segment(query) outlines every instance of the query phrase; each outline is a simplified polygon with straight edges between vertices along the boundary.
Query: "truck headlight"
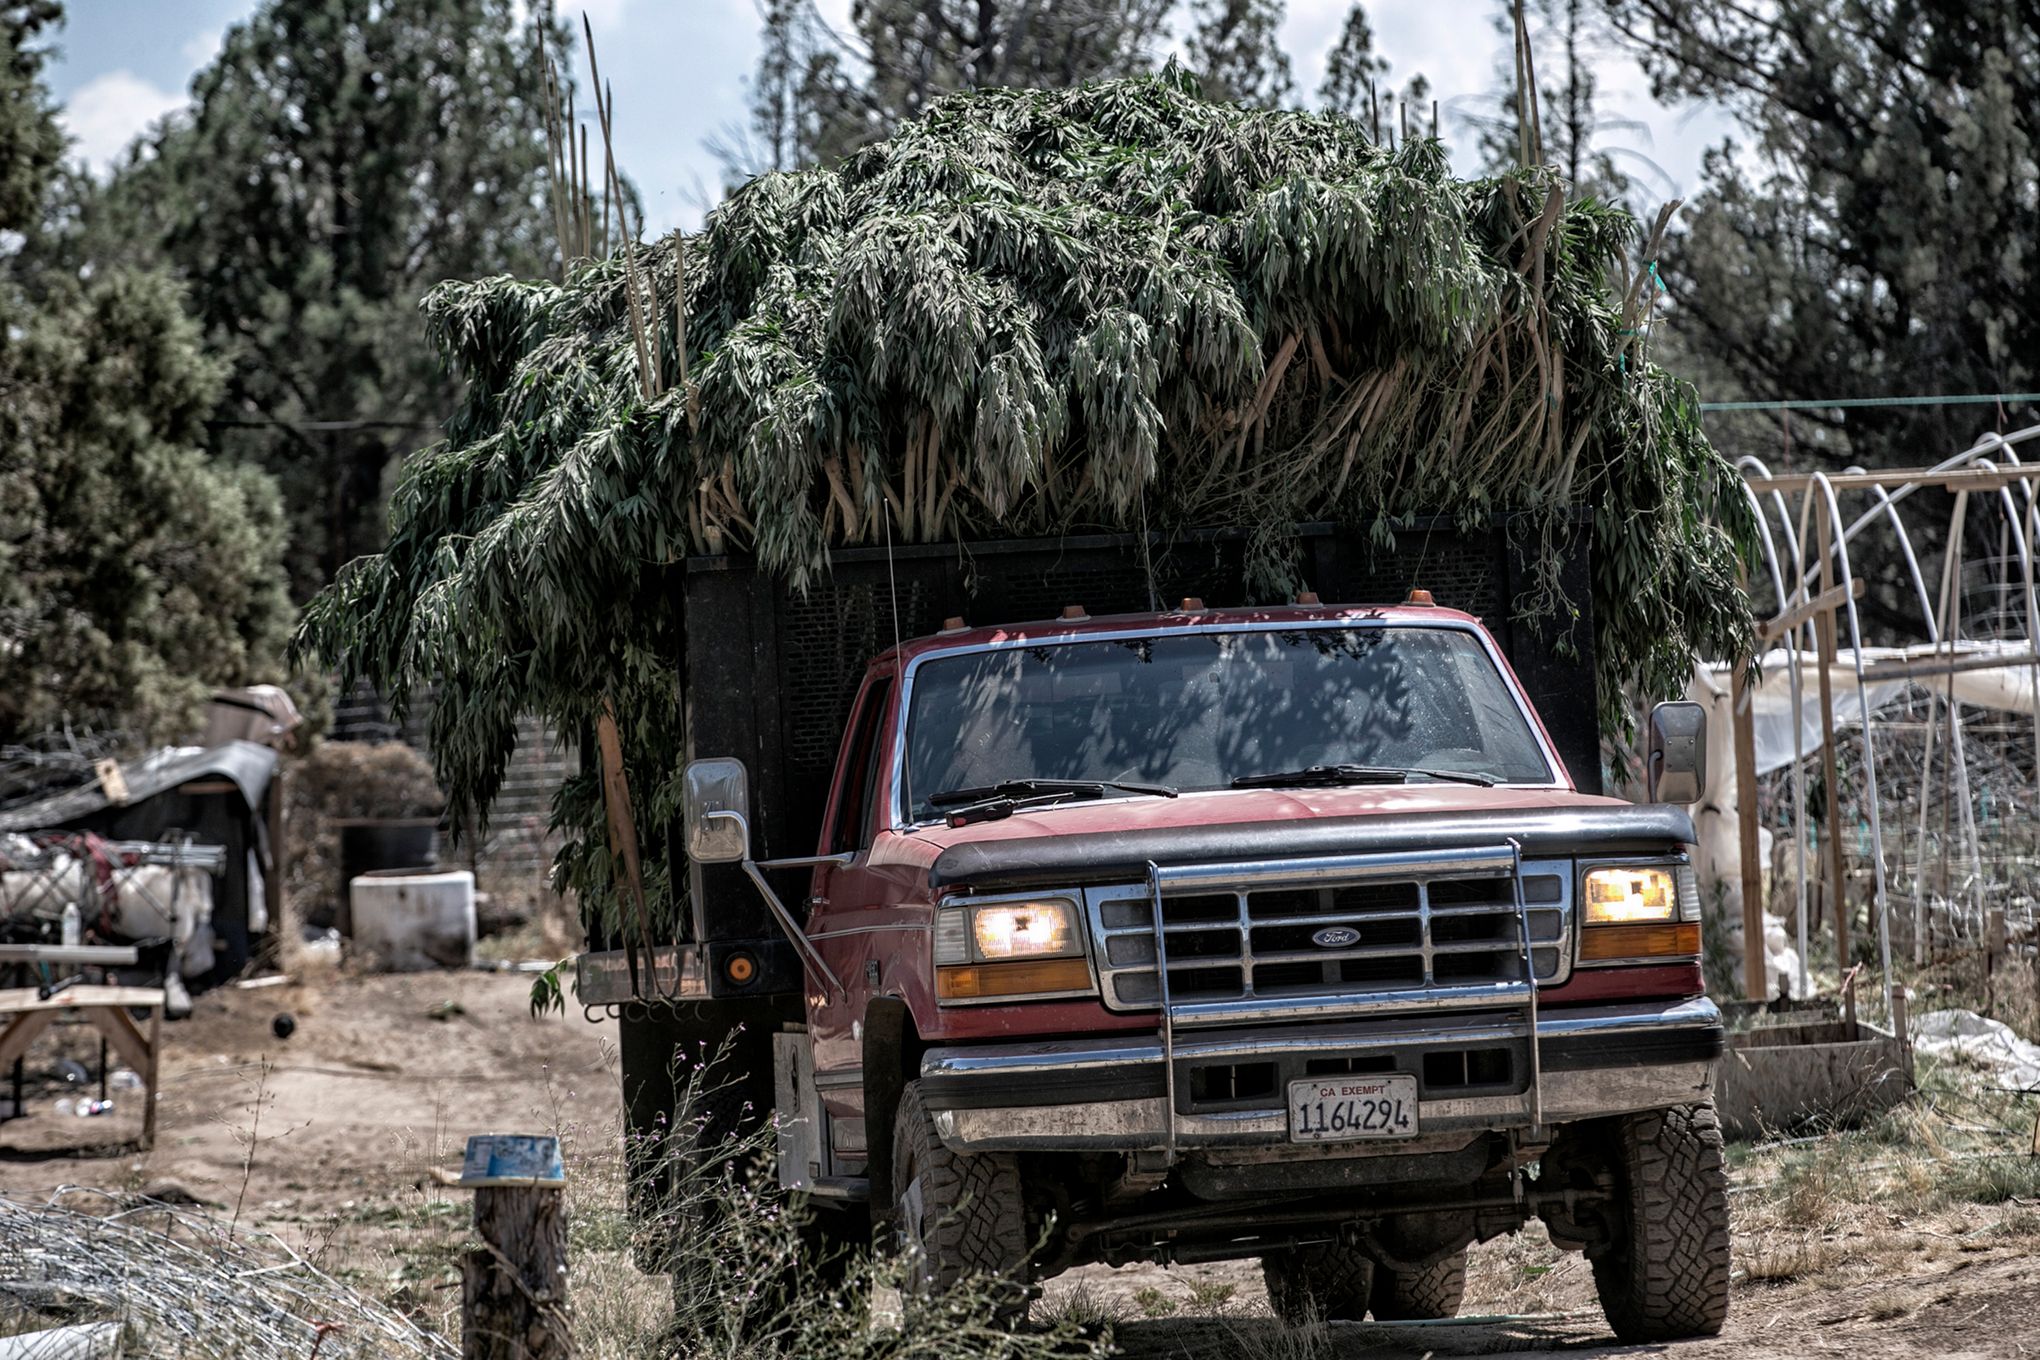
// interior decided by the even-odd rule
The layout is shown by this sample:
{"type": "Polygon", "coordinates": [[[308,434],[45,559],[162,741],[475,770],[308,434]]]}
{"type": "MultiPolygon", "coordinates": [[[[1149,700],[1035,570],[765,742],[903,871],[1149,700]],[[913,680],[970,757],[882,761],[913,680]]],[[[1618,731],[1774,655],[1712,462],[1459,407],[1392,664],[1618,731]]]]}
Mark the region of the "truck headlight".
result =
{"type": "Polygon", "coordinates": [[[1047,897],[942,908],[937,912],[934,934],[934,957],[938,999],[959,1001],[1089,993],[1094,989],[1075,903],[1067,899],[1047,897]]]}
{"type": "Polygon", "coordinates": [[[984,907],[973,912],[973,936],[978,957],[987,960],[1067,954],[1075,940],[1075,933],[1068,904],[1056,900],[984,907]]]}
{"type": "Polygon", "coordinates": [[[1048,899],[1002,902],[940,909],[935,929],[935,963],[942,965],[1079,955],[1083,952],[1073,903],[1063,899],[1048,899]]]}
{"type": "Polygon", "coordinates": [[[1677,919],[1678,905],[1673,866],[1606,866],[1589,871],[1585,877],[1583,923],[1589,926],[1665,922],[1677,919]]]}
{"type": "Polygon", "coordinates": [[[1582,964],[1640,963],[1693,959],[1700,951],[1699,898],[1693,869],[1684,863],[1600,865],[1583,874],[1579,959],[1582,964]]]}

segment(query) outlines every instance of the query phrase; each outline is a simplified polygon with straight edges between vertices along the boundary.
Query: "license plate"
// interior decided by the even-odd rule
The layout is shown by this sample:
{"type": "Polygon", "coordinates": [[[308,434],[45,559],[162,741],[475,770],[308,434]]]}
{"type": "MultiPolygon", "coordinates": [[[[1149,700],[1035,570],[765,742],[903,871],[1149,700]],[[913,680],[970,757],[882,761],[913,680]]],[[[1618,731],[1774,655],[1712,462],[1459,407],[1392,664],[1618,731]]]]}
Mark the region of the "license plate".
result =
{"type": "Polygon", "coordinates": [[[1308,1079],[1289,1083],[1288,1115],[1291,1141],[1302,1142],[1405,1138],[1418,1134],[1418,1090],[1414,1075],[1392,1074],[1379,1076],[1308,1079]]]}

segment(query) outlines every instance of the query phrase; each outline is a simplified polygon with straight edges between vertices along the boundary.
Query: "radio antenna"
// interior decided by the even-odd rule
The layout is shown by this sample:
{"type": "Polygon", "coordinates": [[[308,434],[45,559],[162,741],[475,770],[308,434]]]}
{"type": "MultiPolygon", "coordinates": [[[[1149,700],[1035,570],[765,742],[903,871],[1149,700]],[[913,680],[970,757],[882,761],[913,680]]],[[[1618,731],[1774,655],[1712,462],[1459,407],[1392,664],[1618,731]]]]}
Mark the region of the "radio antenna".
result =
{"type": "MultiPolygon", "coordinates": [[[[896,666],[900,666],[898,690],[903,694],[905,677],[900,655],[902,640],[893,539],[891,527],[892,511],[889,503],[882,501],[886,540],[886,560],[896,666]]],[[[910,752],[903,752],[901,761],[902,809],[906,818],[911,819],[913,806],[911,788],[910,752]]]]}

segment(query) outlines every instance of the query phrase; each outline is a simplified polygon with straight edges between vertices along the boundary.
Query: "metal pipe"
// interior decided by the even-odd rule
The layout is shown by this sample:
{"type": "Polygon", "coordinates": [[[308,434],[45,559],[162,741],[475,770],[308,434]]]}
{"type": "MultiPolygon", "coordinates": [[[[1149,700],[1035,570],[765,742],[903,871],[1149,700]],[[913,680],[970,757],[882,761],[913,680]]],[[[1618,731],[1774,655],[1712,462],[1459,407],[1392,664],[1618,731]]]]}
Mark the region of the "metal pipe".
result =
{"type": "Polygon", "coordinates": [[[845,989],[766,879],[758,863],[746,857],[741,866],[760,892],[777,923],[793,945],[812,976],[836,996],[846,995],[845,989]]]}
{"type": "MultiPolygon", "coordinates": [[[[1849,623],[1863,731],[1865,782],[1872,844],[1873,883],[1878,920],[1879,942],[1886,1006],[1890,1006],[1891,982],[1888,906],[1875,753],[1866,684],[1863,677],[1862,638],[1860,619],[1853,591],[1843,597],[1849,623]]],[[[1841,519],[1836,493],[1824,473],[1814,472],[1811,485],[1818,489],[1830,521],[1839,527],[1841,519]]],[[[1836,536],[1843,582],[1854,580],[1845,538],[1836,536]]],[[[1829,790],[1829,798],[1835,798],[1836,790],[1829,790]]]]}
{"type": "Polygon", "coordinates": [[[1532,1125],[1543,1126],[1541,1090],[1541,1045],[1538,1027],[1538,990],[1534,951],[1530,933],[1529,915],[1523,892],[1521,846],[1513,837],[1508,842],[1513,861],[1511,876],[1523,955],[1527,1000],[1530,1066],[1529,1101],[1532,1125]]]}
{"type": "Polygon", "coordinates": [[[1154,929],[1157,985],[1160,1008],[1160,1031],[1163,1045],[1166,1125],[1164,1156],[1168,1165],[1173,1165],[1177,1157],[1177,1124],[1176,1069],[1174,1053],[1174,1022],[1171,998],[1160,866],[1151,860],[1148,864],[1148,880],[1154,929]]]}

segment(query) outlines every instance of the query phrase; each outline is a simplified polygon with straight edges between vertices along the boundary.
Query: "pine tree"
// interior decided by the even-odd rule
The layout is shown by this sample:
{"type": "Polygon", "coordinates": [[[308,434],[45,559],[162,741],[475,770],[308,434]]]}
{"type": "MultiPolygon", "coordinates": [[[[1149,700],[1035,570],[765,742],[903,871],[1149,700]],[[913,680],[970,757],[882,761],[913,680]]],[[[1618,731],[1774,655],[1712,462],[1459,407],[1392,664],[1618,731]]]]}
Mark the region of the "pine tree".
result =
{"type": "Polygon", "coordinates": [[[1319,88],[1319,101],[1326,108],[1365,122],[1375,85],[1386,76],[1390,63],[1374,50],[1374,35],[1364,7],[1356,3],[1350,10],[1337,43],[1328,55],[1324,77],[1319,88]]]}
{"type": "Polygon", "coordinates": [[[814,9],[813,0],[765,0],[760,61],[751,82],[748,126],[711,142],[732,187],[758,172],[832,163],[920,113],[931,100],[952,91],[985,88],[1059,88],[1148,70],[1172,0],[855,0],[849,34],[834,33],[814,9]]]}
{"type": "Polygon", "coordinates": [[[0,43],[4,43],[5,64],[0,64],[0,230],[20,231],[38,214],[45,187],[62,154],[65,140],[56,124],[41,73],[49,53],[40,43],[44,34],[58,23],[62,12],[56,0],[7,0],[0,4],[0,43]]]}
{"type": "MultiPolygon", "coordinates": [[[[1609,0],[1613,22],[1643,60],[1659,97],[1721,100],[1748,129],[1743,140],[1707,156],[1705,190],[1692,202],[1664,263],[1682,339],[1712,371],[1714,394],[1759,399],[2033,391],[2040,383],[2040,271],[2033,258],[2040,214],[2040,32],[2030,0],[1929,0],[1899,7],[1879,0],[1786,0],[1761,8],[1690,5],[1674,0],[1609,0]]],[[[2036,408],[2006,402],[2004,410],[1922,407],[1792,413],[1790,435],[1802,459],[1810,442],[1842,459],[1889,465],[1931,461],[1968,445],[1980,425],[2029,422],[2036,408]]],[[[1781,416],[1753,416],[1716,425],[1733,448],[1776,458],[1787,438],[1781,416]]]]}
{"type": "Polygon", "coordinates": [[[300,592],[316,587],[349,558],[381,546],[384,484],[399,457],[433,439],[456,397],[422,336],[415,311],[425,291],[442,280],[496,274],[557,275],[535,30],[514,0],[271,0],[227,33],[220,56],[194,80],[192,108],[141,145],[104,188],[75,185],[74,226],[56,250],[69,265],[162,264],[183,282],[208,347],[229,362],[214,431],[221,452],[258,462],[279,476],[291,518],[291,571],[300,592]]]}
{"type": "MultiPolygon", "coordinates": [[[[221,383],[220,366],[204,357],[176,285],[163,275],[113,267],[82,278],[16,253],[0,258],[0,741],[12,741],[58,725],[122,729],[151,740],[187,739],[206,693],[217,686],[276,679],[290,612],[281,564],[283,525],[274,481],[253,468],[218,463],[200,447],[221,383]]],[[[0,7],[0,195],[13,231],[40,237],[64,140],[42,80],[39,35],[61,17],[54,3],[0,7]]]]}
{"type": "Polygon", "coordinates": [[[1278,108],[1293,95],[1294,83],[1290,59],[1279,43],[1279,30],[1285,14],[1284,0],[1193,0],[1187,48],[1187,62],[1200,78],[1207,98],[1262,108],[1278,108]]]}

